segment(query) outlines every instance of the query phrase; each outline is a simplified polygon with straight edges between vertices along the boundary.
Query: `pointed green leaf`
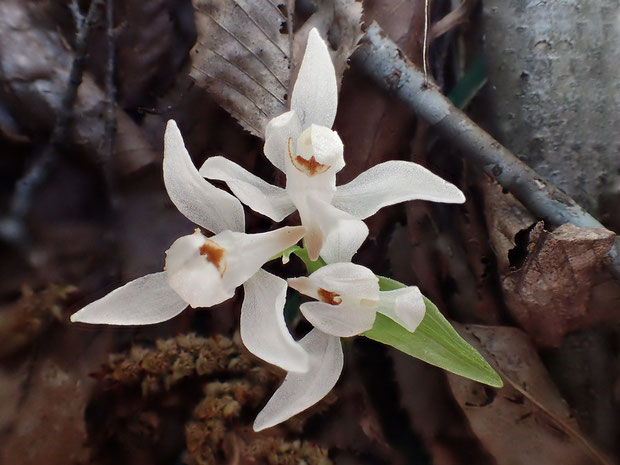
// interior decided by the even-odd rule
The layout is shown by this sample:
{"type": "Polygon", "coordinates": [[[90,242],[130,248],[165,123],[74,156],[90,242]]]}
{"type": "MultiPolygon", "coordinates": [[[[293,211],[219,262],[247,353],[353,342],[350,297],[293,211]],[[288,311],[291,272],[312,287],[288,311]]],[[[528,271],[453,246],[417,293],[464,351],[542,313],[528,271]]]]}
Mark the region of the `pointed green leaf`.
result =
{"type": "MultiPolygon", "coordinates": [[[[425,297],[426,313],[422,322],[413,333],[408,331],[389,318],[378,313],[373,328],[364,334],[367,338],[389,345],[425,362],[470,379],[495,387],[502,387],[503,383],[501,378],[476,349],[469,344],[461,337],[430,300],[425,297]]],[[[391,290],[407,286],[400,282],[379,276],[380,290],[391,290]]]]}

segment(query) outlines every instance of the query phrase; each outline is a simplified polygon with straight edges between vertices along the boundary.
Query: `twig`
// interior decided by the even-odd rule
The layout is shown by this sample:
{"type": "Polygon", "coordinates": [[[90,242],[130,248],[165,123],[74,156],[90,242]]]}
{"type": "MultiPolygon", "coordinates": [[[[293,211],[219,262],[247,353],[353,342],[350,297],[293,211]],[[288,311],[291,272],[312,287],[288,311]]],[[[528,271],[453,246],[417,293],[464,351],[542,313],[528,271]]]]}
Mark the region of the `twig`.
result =
{"type": "MultiPolygon", "coordinates": [[[[534,214],[554,226],[571,223],[583,228],[604,228],[604,226],[579,205],[568,195],[545,180],[534,170],[521,161],[451,103],[432,82],[426,85],[424,73],[402,54],[394,42],[388,38],[376,22],[373,22],[352,58],[353,63],[364,70],[375,82],[404,102],[423,119],[433,126],[441,135],[451,141],[462,150],[466,156],[517,198],[534,214]]],[[[616,238],[616,242],[609,253],[612,263],[612,272],[616,278],[620,278],[620,257],[617,252],[620,247],[620,240],[616,238]]]]}
{"type": "Polygon", "coordinates": [[[472,10],[477,4],[479,0],[463,0],[459,6],[435,23],[431,28],[429,36],[430,41],[432,41],[459,25],[467,22],[472,10]]]}
{"type": "Polygon", "coordinates": [[[0,238],[14,244],[25,243],[24,239],[27,235],[24,220],[30,208],[34,196],[37,190],[45,180],[54,161],[57,147],[64,140],[71,117],[79,86],[81,82],[86,58],[89,34],[95,21],[98,10],[103,0],[92,0],[85,19],[73,3],[70,8],[76,20],[76,28],[75,55],[68,79],[66,92],[63,96],[57,113],[56,120],[49,142],[23,177],[18,181],[9,205],[8,213],[0,221],[0,238]]]}
{"type": "Polygon", "coordinates": [[[105,154],[102,170],[105,180],[110,203],[113,211],[117,209],[119,203],[116,194],[116,183],[113,175],[112,164],[117,127],[116,110],[116,88],[114,79],[116,63],[116,34],[114,26],[114,0],[106,0],[106,30],[107,58],[105,78],[105,96],[106,110],[104,132],[105,154]]]}
{"type": "Polygon", "coordinates": [[[429,4],[430,0],[424,0],[424,20],[423,43],[423,49],[422,51],[423,55],[422,59],[424,79],[425,85],[428,84],[428,70],[427,65],[428,59],[427,55],[428,51],[428,29],[430,20],[429,15],[429,4]]]}

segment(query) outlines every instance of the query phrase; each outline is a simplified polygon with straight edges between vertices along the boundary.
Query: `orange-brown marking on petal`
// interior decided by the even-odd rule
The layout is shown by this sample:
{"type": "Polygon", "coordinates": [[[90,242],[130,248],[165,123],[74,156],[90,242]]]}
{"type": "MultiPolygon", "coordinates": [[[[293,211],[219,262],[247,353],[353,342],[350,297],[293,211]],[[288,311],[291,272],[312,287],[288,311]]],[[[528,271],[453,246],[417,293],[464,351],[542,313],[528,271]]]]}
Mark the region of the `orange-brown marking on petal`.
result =
{"type": "Polygon", "coordinates": [[[327,303],[331,305],[338,305],[343,301],[339,294],[325,290],[326,289],[319,288],[317,292],[319,297],[320,301],[327,303]]]}
{"type": "Polygon", "coordinates": [[[226,269],[226,262],[224,256],[226,250],[214,241],[209,239],[205,239],[205,243],[201,246],[199,250],[201,255],[205,256],[207,261],[213,264],[217,268],[221,275],[223,275],[226,269]]]}
{"type": "Polygon", "coordinates": [[[288,151],[289,157],[294,166],[300,171],[304,173],[309,176],[313,176],[317,174],[321,174],[324,173],[331,168],[331,165],[327,165],[319,163],[313,155],[309,160],[308,160],[298,155],[293,155],[291,148],[292,138],[288,138],[288,151]]]}

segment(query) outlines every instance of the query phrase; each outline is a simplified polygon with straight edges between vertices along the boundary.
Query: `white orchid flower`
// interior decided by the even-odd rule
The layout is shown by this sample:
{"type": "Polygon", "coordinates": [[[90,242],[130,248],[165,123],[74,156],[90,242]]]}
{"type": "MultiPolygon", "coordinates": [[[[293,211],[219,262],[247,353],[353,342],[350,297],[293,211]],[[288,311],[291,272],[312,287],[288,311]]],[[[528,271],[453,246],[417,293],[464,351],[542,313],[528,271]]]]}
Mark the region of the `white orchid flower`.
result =
{"type": "Polygon", "coordinates": [[[239,285],[246,283],[246,301],[242,307],[241,322],[242,339],[247,348],[257,356],[289,371],[304,372],[309,368],[309,355],[291,336],[285,324],[283,312],[286,283],[283,290],[278,278],[260,269],[272,257],[302,239],[304,227],[287,227],[260,234],[244,234],[245,222],[242,205],[234,196],[213,186],[202,178],[193,164],[176,123],[171,120],[166,127],[163,168],[165,185],[172,201],[187,218],[216,235],[208,238],[198,230],[192,234],[178,238],[166,252],[165,271],[146,275],[130,282],[83,308],[71,316],[71,321],[98,324],[121,325],[141,325],[163,322],[176,316],[189,305],[194,308],[213,306],[231,298],[239,285]],[[262,288],[262,292],[256,292],[256,286],[262,288]]]}
{"type": "Polygon", "coordinates": [[[289,286],[308,296],[315,298],[319,301],[303,303],[300,307],[302,315],[316,327],[299,343],[310,354],[310,369],[305,373],[288,373],[284,381],[256,418],[254,425],[256,431],[268,428],[288,419],[313,405],[324,397],[335,386],[343,367],[343,354],[339,338],[358,335],[372,328],[377,312],[384,314],[411,332],[415,330],[424,318],[426,308],[422,295],[417,287],[409,287],[388,291],[380,291],[377,277],[367,268],[351,263],[336,263],[324,266],[307,277],[292,278],[288,280],[289,286]]]}
{"type": "Polygon", "coordinates": [[[315,28],[309,34],[305,53],[291,97],[291,110],[271,120],[266,128],[264,151],[269,161],[286,175],[286,189],[271,185],[233,162],[222,157],[208,158],[199,172],[207,178],[224,181],[240,200],[254,210],[279,222],[297,209],[306,232],[304,239],[311,259],[316,260],[320,254],[328,263],[349,261],[368,235],[368,228],[362,220],[374,214],[382,207],[405,201],[418,199],[451,203],[463,203],[465,198],[459,189],[417,164],[405,161],[390,161],[374,166],[349,183],[336,187],[336,174],[345,166],[342,140],[331,128],[336,114],[338,97],[335,71],[326,45],[315,28]]]}

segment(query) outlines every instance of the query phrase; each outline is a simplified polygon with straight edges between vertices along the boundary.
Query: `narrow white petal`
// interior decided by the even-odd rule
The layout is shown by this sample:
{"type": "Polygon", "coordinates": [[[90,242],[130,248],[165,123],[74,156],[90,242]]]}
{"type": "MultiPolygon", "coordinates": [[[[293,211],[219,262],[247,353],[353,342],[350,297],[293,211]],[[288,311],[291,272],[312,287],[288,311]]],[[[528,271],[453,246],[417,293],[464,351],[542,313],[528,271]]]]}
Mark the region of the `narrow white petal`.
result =
{"type": "MultiPolygon", "coordinates": [[[[311,213],[306,215],[306,218],[311,215],[309,231],[312,227],[312,221],[319,225],[322,235],[321,251],[311,248],[315,244],[307,243],[309,254],[311,259],[315,260],[320,253],[327,263],[349,262],[367,237],[369,230],[363,221],[315,197],[308,197],[307,203],[311,213]]],[[[302,224],[306,225],[303,213],[300,208],[302,224]]]]}
{"type": "Polygon", "coordinates": [[[378,279],[374,273],[369,269],[363,266],[351,263],[335,263],[322,267],[310,275],[308,279],[317,287],[346,296],[355,297],[366,300],[377,301],[379,297],[379,288],[378,279]]]}
{"type": "Polygon", "coordinates": [[[301,124],[297,115],[294,111],[289,111],[271,120],[266,127],[265,132],[265,138],[264,153],[271,163],[282,172],[286,171],[285,165],[288,158],[288,143],[289,137],[295,144],[302,131],[301,124]]]}
{"type": "Polygon", "coordinates": [[[286,281],[261,269],[244,284],[245,295],[241,309],[240,329],[242,341],[249,351],[258,357],[287,371],[303,373],[309,371],[310,363],[308,353],[292,337],[287,328],[284,317],[284,309],[287,287],[286,281]]]}
{"type": "Polygon", "coordinates": [[[421,293],[418,287],[410,286],[410,287],[387,291],[381,291],[379,305],[377,311],[387,316],[411,332],[415,331],[423,319],[426,311],[426,307],[421,293]]]}
{"type": "Polygon", "coordinates": [[[339,305],[332,305],[322,302],[309,302],[301,304],[300,309],[305,318],[314,326],[321,331],[334,336],[345,337],[355,336],[371,329],[374,323],[376,315],[376,310],[374,306],[351,305],[343,303],[339,305]]]}
{"type": "MultiPolygon", "coordinates": [[[[333,208],[330,203],[336,190],[335,181],[335,173],[330,171],[312,176],[308,176],[304,173],[299,171],[289,162],[287,173],[287,185],[286,189],[299,212],[302,224],[306,229],[304,240],[312,260],[317,260],[327,234],[331,231],[332,221],[334,215],[330,212],[333,208]]],[[[343,212],[338,212],[340,216],[354,218],[343,212]]]]}
{"type": "Polygon", "coordinates": [[[225,289],[233,289],[242,284],[252,276],[271,258],[296,243],[303,237],[304,227],[284,227],[276,230],[257,234],[248,234],[225,231],[211,238],[226,249],[226,269],[222,277],[225,289]]]}
{"type": "Polygon", "coordinates": [[[343,366],[343,354],[339,338],[325,334],[316,329],[314,329],[300,341],[301,346],[307,351],[310,357],[310,368],[308,372],[303,374],[289,372],[281,385],[258,415],[253,426],[256,432],[276,425],[290,418],[321,400],[333,388],[341,374],[343,366]]]}
{"type": "Polygon", "coordinates": [[[374,214],[382,207],[406,201],[417,199],[448,203],[463,203],[465,198],[462,192],[455,186],[439,177],[420,165],[405,161],[394,160],[375,165],[347,184],[338,187],[333,200],[334,206],[359,218],[364,219],[374,214]]]}
{"type": "Polygon", "coordinates": [[[306,202],[297,202],[296,205],[300,214],[301,222],[305,229],[304,244],[308,251],[310,259],[314,261],[318,259],[325,239],[323,232],[318,221],[317,212],[314,212],[308,207],[306,202]]]}
{"type": "Polygon", "coordinates": [[[309,33],[308,40],[302,63],[293,90],[291,100],[291,109],[297,112],[302,123],[303,130],[313,124],[331,128],[336,115],[338,98],[336,77],[334,67],[327,46],[314,27],[309,33]]]}
{"type": "Polygon", "coordinates": [[[180,212],[193,222],[215,233],[225,230],[245,231],[245,222],[243,208],[239,200],[230,194],[213,186],[207,181],[201,177],[193,163],[189,154],[185,147],[181,134],[174,120],[170,120],[167,125],[164,144],[164,160],[163,164],[164,182],[170,198],[180,212]]]}
{"type": "Polygon", "coordinates": [[[169,286],[193,307],[209,307],[225,301],[233,296],[236,287],[227,286],[221,276],[229,254],[225,251],[223,257],[215,263],[209,259],[209,255],[201,254],[201,248],[206,244],[214,244],[198,231],[191,235],[184,236],[176,240],[166,252],[166,262],[165,266],[168,278],[169,286]]]}
{"type": "Polygon", "coordinates": [[[308,277],[298,277],[296,278],[288,278],[288,286],[297,291],[307,296],[312,297],[318,300],[320,297],[318,294],[319,286],[308,277]]]}
{"type": "Polygon", "coordinates": [[[269,217],[273,220],[279,222],[297,209],[284,189],[271,185],[243,168],[237,164],[221,156],[208,158],[200,169],[200,174],[209,179],[224,181],[239,200],[257,212],[269,217]]]}
{"type": "Polygon", "coordinates": [[[171,319],[180,313],[187,307],[187,303],[168,285],[166,272],[158,272],[138,278],[111,292],[102,298],[86,306],[71,316],[71,321],[95,324],[122,325],[141,325],[159,323],[171,319]]]}

